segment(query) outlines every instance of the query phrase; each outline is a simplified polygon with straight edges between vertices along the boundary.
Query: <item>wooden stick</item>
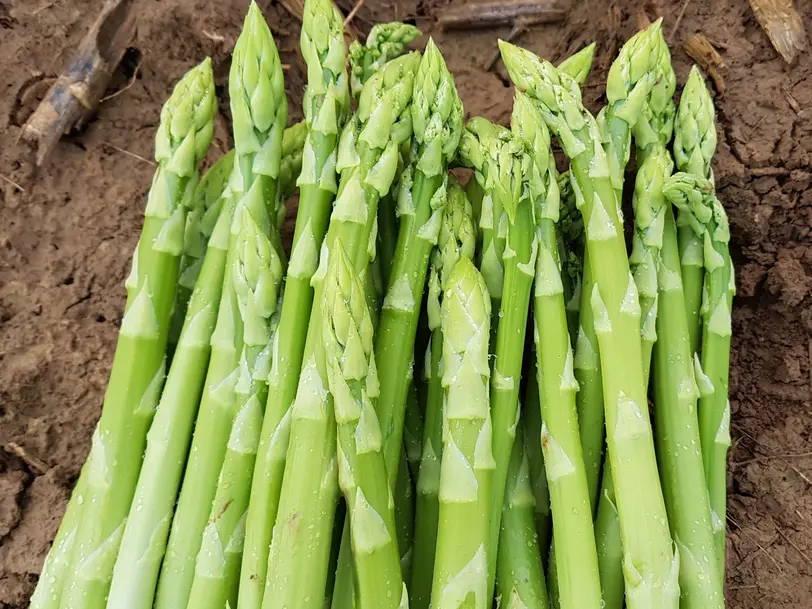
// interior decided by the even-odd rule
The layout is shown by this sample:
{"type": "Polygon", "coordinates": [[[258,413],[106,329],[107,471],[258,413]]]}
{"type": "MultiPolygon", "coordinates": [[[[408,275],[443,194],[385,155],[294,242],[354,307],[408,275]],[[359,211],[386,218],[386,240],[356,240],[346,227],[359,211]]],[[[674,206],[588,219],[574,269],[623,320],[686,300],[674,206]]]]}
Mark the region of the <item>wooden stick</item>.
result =
{"type": "Polygon", "coordinates": [[[727,67],[720,55],[705,36],[701,34],[693,34],[684,41],[683,46],[685,52],[701,66],[710,76],[719,94],[724,93],[726,87],[724,78],[727,73],[727,67]]]}
{"type": "Polygon", "coordinates": [[[79,124],[98,104],[127,48],[135,33],[135,21],[131,9],[134,0],[107,0],[100,14],[78,47],[76,54],[68,67],[53,84],[43,100],[22,128],[21,138],[33,145],[36,151],[36,164],[42,167],[61,136],[79,124]]]}
{"type": "Polygon", "coordinates": [[[560,22],[565,19],[567,11],[560,7],[557,2],[543,1],[508,2],[493,1],[469,4],[449,8],[439,15],[438,23],[442,29],[466,29],[494,27],[508,25],[513,25],[520,21],[525,25],[560,22]]]}

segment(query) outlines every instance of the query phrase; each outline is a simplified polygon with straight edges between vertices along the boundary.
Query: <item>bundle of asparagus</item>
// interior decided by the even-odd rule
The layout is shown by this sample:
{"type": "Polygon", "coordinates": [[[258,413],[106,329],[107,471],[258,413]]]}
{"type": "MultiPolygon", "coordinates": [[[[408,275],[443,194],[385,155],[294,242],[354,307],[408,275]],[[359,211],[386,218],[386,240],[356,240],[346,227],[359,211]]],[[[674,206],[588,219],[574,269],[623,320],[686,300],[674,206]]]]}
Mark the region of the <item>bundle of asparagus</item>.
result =
{"type": "Polygon", "coordinates": [[[420,32],[398,22],[375,26],[365,43],[345,47],[342,15],[329,0],[306,0],[300,41],[308,75],[303,122],[286,129],[288,109],[278,51],[261,11],[252,3],[233,54],[229,85],[235,146],[198,181],[198,169],[211,141],[216,103],[208,59],[181,80],[164,108],[156,139],[157,168],[127,286],[128,296],[109,387],[91,450],[30,603],[34,609],[216,609],[424,608],[549,608],[722,608],[724,564],[725,460],[730,440],[727,395],[732,299],[735,289],[725,210],[715,195],[711,165],[716,142],[712,99],[696,67],[675,107],[676,80],[659,21],[624,44],[608,75],[607,106],[595,116],[583,106],[579,87],[591,69],[594,44],[555,66],[518,47],[499,43],[516,92],[509,128],[476,116],[463,125],[463,106],[439,48],[430,39],[422,52],[402,53],[420,32]],[[626,246],[621,200],[632,147],[637,158],[631,253],[626,246]],[[289,256],[279,233],[286,200],[297,188],[301,194],[289,256]],[[554,136],[569,160],[569,170],[559,175],[553,155],[554,136]],[[465,190],[450,170],[473,170],[465,190]]]}

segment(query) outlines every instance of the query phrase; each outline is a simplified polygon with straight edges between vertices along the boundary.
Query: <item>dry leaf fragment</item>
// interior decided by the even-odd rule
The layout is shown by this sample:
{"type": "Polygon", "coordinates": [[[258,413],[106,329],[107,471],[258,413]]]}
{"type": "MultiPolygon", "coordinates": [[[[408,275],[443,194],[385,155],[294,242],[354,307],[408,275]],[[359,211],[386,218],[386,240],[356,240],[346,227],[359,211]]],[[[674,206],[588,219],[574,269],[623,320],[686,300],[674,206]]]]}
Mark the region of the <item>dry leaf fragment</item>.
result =
{"type": "Polygon", "coordinates": [[[767,34],[776,50],[780,53],[786,62],[791,64],[800,52],[806,50],[807,44],[807,38],[803,23],[800,16],[793,6],[792,0],[748,0],[759,23],[767,34]]]}

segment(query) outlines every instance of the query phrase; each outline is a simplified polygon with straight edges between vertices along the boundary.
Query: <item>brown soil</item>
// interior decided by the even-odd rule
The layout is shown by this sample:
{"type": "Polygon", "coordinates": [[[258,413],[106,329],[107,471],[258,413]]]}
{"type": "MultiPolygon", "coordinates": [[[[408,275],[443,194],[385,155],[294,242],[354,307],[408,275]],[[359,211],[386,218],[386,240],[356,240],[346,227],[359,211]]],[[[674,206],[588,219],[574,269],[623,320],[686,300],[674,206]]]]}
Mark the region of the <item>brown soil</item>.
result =
{"type": "MultiPolygon", "coordinates": [[[[83,131],[62,138],[48,167],[33,177],[16,144],[19,128],[50,81],[63,68],[101,4],[95,0],[0,0],[0,211],[0,577],[0,608],[25,607],[85,455],[99,413],[124,302],[123,281],[140,228],[144,201],[153,169],[149,160],[161,104],[182,72],[208,54],[213,57],[221,108],[227,116],[226,82],[230,55],[248,0],[140,0],[138,36],[112,84],[120,94],[102,103],[97,116],[83,131]]],[[[648,12],[663,17],[680,83],[692,64],[680,47],[686,36],[699,31],[715,42],[729,68],[726,91],[716,97],[720,142],[715,168],[721,196],[729,211],[740,290],[735,304],[733,365],[730,392],[733,419],[729,485],[728,595],[730,607],[812,607],[812,453],[808,453],[812,423],[812,197],[810,163],[812,152],[812,61],[807,54],[788,68],[770,45],[745,0],[686,0],[683,19],[676,18],[684,2],[660,0],[648,12]]],[[[442,34],[432,24],[446,3],[441,0],[369,0],[358,14],[355,25],[364,32],[376,21],[411,19],[437,39],[455,76],[468,112],[506,123],[513,98],[499,65],[489,74],[479,67],[494,53],[496,36],[506,37],[510,29],[442,34]]],[[[554,61],[595,39],[599,46],[595,69],[584,98],[594,110],[603,102],[601,84],[617,49],[635,30],[642,0],[576,0],[576,8],[563,25],[536,27],[518,41],[554,61]]],[[[287,78],[293,119],[298,119],[304,72],[297,50],[298,24],[279,3],[263,1],[288,69],[287,78]]],[[[230,145],[226,120],[219,122],[213,149],[219,154],[230,145]]],[[[795,0],[801,15],[812,15],[812,0],[795,0]]]]}

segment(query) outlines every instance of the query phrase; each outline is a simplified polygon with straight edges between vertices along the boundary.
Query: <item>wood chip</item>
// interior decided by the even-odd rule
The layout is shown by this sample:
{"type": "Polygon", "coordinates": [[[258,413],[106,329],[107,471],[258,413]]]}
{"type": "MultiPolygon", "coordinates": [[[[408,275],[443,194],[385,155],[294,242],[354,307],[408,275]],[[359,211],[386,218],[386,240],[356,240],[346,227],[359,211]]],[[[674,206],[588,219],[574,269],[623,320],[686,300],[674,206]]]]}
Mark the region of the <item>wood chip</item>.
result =
{"type": "Polygon", "coordinates": [[[726,87],[724,78],[728,72],[728,68],[721,56],[706,37],[702,34],[696,33],[688,37],[683,44],[684,51],[706,71],[713,81],[718,93],[723,94],[726,87]]]}
{"type": "Polygon", "coordinates": [[[799,53],[807,49],[807,37],[803,22],[799,14],[794,7],[792,0],[748,0],[758,22],[767,34],[772,44],[788,64],[793,63],[799,53]]]}
{"type": "Polygon", "coordinates": [[[565,19],[567,11],[555,2],[544,1],[526,2],[511,2],[495,1],[468,4],[450,7],[441,13],[438,18],[438,23],[442,29],[467,29],[495,27],[515,24],[520,21],[525,25],[560,22],[565,19]]]}

